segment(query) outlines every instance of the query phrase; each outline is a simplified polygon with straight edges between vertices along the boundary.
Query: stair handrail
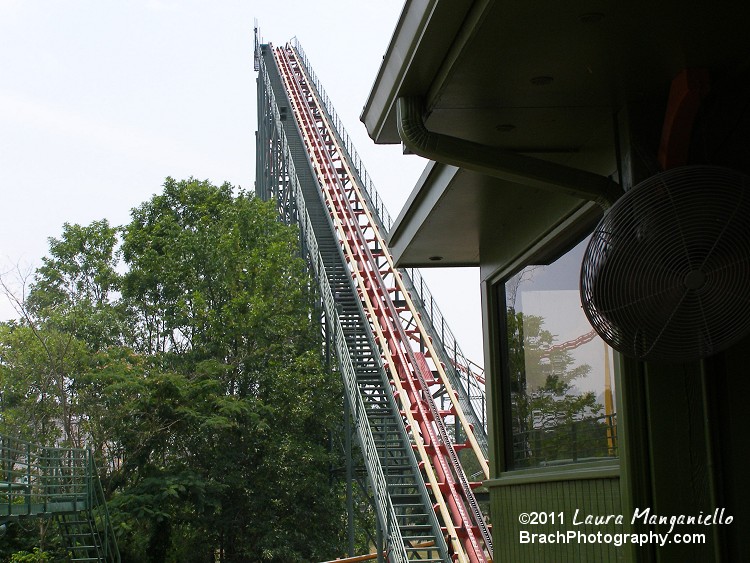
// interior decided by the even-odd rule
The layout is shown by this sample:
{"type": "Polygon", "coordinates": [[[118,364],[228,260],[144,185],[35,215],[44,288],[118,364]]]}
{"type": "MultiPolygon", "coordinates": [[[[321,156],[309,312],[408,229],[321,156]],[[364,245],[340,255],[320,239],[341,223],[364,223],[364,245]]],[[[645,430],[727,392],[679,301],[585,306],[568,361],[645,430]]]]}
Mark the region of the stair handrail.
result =
{"type": "Polygon", "coordinates": [[[104,538],[101,538],[102,531],[99,526],[95,528],[100,537],[105,559],[108,563],[121,563],[121,558],[114,529],[109,512],[104,491],[93,454],[91,450],[87,449],[88,464],[89,470],[89,493],[91,496],[91,506],[99,508],[103,519],[102,526],[104,534],[104,538]]]}

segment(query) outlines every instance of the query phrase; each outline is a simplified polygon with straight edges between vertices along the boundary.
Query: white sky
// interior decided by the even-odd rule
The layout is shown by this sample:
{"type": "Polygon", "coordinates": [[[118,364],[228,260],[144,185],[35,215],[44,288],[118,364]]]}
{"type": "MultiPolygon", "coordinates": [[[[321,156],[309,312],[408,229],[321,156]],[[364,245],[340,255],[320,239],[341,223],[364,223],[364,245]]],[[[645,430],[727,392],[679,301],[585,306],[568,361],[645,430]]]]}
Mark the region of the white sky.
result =
{"type": "MultiPolygon", "coordinates": [[[[256,17],[264,40],[279,45],[297,36],[394,218],[399,212],[426,162],[415,156],[402,156],[399,146],[375,146],[358,119],[404,4],[396,0],[262,0],[0,0],[0,269],[9,283],[16,278],[13,270],[29,271],[39,266],[48,248],[47,237],[59,237],[64,222],[86,224],[104,217],[117,226],[128,222],[130,209],[161,191],[164,177],[210,179],[215,185],[226,181],[252,191],[255,172],[256,93],[253,66],[253,25],[256,17]]],[[[438,269],[424,274],[462,348],[471,359],[482,364],[479,277],[477,269],[438,269]]],[[[16,316],[4,297],[0,299],[0,321],[16,316]]]]}

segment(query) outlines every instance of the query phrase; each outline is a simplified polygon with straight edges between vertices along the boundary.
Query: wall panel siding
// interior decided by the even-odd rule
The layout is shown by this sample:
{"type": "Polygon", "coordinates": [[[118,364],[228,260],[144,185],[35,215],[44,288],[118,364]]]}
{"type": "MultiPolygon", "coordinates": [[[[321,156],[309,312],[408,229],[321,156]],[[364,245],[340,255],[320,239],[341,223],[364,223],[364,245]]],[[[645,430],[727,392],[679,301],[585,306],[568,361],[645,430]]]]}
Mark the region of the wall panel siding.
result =
{"type": "Polygon", "coordinates": [[[586,515],[622,515],[618,477],[589,479],[541,482],[507,485],[492,484],[491,493],[495,562],[512,563],[535,562],[573,563],[590,562],[615,562],[624,561],[623,549],[612,544],[580,542],[574,539],[568,543],[521,543],[521,530],[539,534],[554,534],[553,540],[558,540],[557,533],[580,532],[584,534],[614,534],[623,532],[623,526],[612,521],[606,525],[587,525],[582,523],[586,515]],[[519,522],[520,514],[542,512],[547,514],[547,524],[524,525],[519,522]],[[573,520],[578,508],[578,526],[573,520]],[[564,518],[560,523],[560,512],[564,518]]]}

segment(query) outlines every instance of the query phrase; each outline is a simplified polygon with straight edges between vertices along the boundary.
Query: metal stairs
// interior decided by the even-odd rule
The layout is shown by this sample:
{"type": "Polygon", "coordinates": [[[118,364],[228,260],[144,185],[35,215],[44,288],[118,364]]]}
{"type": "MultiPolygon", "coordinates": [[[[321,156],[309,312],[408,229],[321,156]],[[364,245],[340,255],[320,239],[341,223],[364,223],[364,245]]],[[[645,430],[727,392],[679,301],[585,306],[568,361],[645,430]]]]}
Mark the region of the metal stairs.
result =
{"type": "Polygon", "coordinates": [[[66,546],[71,556],[70,561],[95,562],[106,561],[103,549],[101,537],[92,517],[84,511],[74,513],[62,513],[57,516],[66,546]]]}
{"type": "Polygon", "coordinates": [[[403,420],[382,367],[360,303],[351,286],[351,276],[343,266],[337,243],[328,235],[326,249],[321,252],[331,286],[334,290],[335,301],[342,332],[353,364],[358,392],[363,402],[367,420],[378,455],[378,459],[386,484],[386,490],[393,508],[395,521],[385,521],[384,529],[399,528],[408,560],[433,561],[446,561],[447,553],[442,534],[430,499],[413,452],[412,444],[405,431],[403,420]]]}
{"type": "Polygon", "coordinates": [[[120,555],[107,509],[103,491],[92,455],[90,450],[78,448],[45,447],[0,434],[0,522],[11,523],[16,519],[34,517],[54,518],[58,522],[64,544],[70,555],[69,561],[119,563],[120,555]]]}

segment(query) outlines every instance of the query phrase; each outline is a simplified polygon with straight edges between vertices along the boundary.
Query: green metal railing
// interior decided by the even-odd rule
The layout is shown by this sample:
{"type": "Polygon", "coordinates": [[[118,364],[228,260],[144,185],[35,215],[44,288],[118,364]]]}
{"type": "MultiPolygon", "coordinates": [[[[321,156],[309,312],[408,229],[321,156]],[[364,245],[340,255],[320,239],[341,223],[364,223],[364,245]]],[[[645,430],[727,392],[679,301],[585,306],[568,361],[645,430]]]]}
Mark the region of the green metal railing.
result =
{"type": "Polygon", "coordinates": [[[513,433],[513,454],[515,468],[572,463],[597,460],[616,457],[618,453],[618,442],[616,414],[583,418],[560,424],[553,424],[531,429],[525,432],[513,433]]]}
{"type": "Polygon", "coordinates": [[[60,523],[66,546],[73,556],[74,560],[119,563],[120,557],[106,504],[103,490],[92,454],[89,449],[47,447],[6,436],[0,435],[0,519],[7,520],[24,517],[56,517],[60,523]]]}

